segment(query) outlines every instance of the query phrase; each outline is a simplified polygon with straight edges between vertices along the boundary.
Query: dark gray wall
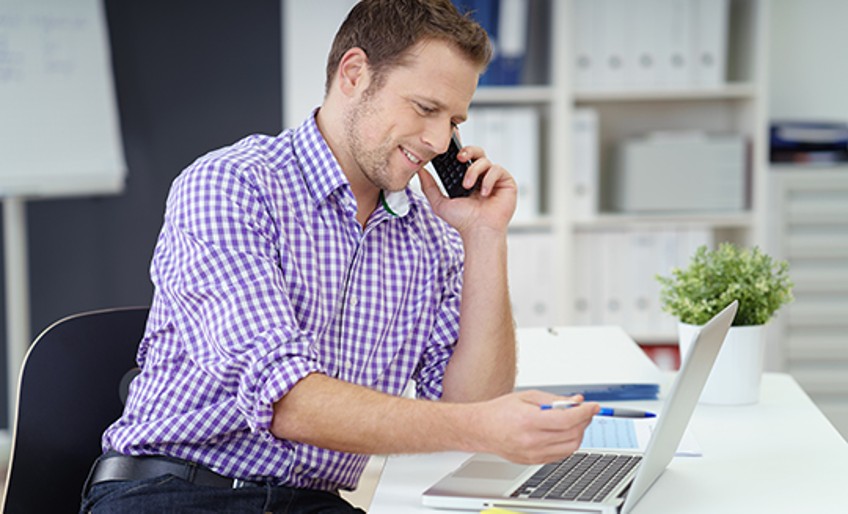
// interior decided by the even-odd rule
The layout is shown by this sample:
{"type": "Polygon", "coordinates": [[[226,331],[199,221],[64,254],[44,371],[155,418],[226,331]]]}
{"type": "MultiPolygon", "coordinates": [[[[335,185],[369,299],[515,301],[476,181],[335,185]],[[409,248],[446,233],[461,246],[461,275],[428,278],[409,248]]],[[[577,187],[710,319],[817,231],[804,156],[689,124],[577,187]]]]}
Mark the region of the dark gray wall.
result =
{"type": "MultiPolygon", "coordinates": [[[[124,145],[129,172],[126,190],[121,196],[31,201],[28,205],[32,336],[55,320],[80,311],[117,306],[149,304],[152,292],[147,269],[162,218],[164,203],[170,183],[183,168],[201,154],[255,132],[277,133],[281,128],[280,0],[150,0],[143,2],[105,0],[124,145]]],[[[0,311],[0,336],[5,340],[5,304],[0,311]]],[[[0,409],[0,425],[8,427],[5,404],[0,409]]]]}

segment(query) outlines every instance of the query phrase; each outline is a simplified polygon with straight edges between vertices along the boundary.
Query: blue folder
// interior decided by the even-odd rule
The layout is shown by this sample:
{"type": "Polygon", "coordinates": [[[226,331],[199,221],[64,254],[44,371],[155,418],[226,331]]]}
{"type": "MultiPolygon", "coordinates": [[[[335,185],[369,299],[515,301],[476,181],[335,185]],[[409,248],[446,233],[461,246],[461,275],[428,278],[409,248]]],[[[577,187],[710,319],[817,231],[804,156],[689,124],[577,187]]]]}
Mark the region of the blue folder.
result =
{"type": "Polygon", "coordinates": [[[529,389],[536,389],[564,396],[571,396],[577,394],[582,394],[585,400],[595,402],[641,400],[657,400],[659,393],[659,384],[638,383],[640,384],[588,384],[582,385],[578,384],[568,385],[541,386],[518,388],[516,390],[529,389]]]}

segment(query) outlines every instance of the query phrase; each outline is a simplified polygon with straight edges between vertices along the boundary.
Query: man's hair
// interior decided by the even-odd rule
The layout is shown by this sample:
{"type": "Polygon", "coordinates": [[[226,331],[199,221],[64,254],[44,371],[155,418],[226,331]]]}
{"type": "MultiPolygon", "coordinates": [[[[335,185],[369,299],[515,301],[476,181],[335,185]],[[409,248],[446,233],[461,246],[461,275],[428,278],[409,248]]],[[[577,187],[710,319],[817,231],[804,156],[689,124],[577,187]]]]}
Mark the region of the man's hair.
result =
{"type": "Polygon", "coordinates": [[[430,39],[441,40],[451,44],[482,70],[489,62],[492,56],[492,46],[484,29],[467,14],[461,15],[450,0],[361,0],[352,9],[336,34],[327,60],[325,92],[329,89],[342,57],[350,48],[359,47],[366,53],[374,81],[370,88],[379,88],[384,80],[386,72],[403,63],[411,47],[423,40],[430,39]]]}

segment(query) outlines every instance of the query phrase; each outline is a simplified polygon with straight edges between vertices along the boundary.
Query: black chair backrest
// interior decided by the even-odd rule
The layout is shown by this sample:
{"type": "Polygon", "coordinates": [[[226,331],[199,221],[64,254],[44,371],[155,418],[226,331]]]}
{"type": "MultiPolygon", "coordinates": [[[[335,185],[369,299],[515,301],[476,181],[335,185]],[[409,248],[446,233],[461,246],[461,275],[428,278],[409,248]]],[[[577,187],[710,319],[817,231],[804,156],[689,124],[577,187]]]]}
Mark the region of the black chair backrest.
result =
{"type": "Polygon", "coordinates": [[[100,443],[102,431],[122,414],[123,403],[119,389],[127,372],[136,366],[135,360],[138,344],[142,337],[148,313],[147,307],[132,307],[84,313],[66,318],[55,323],[40,334],[31,347],[23,365],[19,387],[17,413],[4,504],[4,513],[75,512],[79,510],[81,490],[91,465],[101,452],[100,443]]]}

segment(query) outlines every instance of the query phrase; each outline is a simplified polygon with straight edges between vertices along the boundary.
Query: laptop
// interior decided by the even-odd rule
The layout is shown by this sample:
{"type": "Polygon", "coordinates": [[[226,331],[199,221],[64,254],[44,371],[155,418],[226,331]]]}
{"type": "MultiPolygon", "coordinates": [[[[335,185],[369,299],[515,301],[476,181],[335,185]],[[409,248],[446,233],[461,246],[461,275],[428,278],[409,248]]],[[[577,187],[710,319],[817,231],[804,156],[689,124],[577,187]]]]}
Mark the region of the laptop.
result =
{"type": "Polygon", "coordinates": [[[695,337],[692,347],[675,380],[644,453],[623,451],[581,450],[561,461],[549,464],[531,466],[511,463],[494,455],[476,454],[422,494],[422,504],[429,507],[463,510],[478,510],[496,507],[516,509],[592,513],[628,513],[664,471],[674,455],[692,415],[706,381],[737,310],[738,302],[734,301],[709,321],[695,337]]]}

